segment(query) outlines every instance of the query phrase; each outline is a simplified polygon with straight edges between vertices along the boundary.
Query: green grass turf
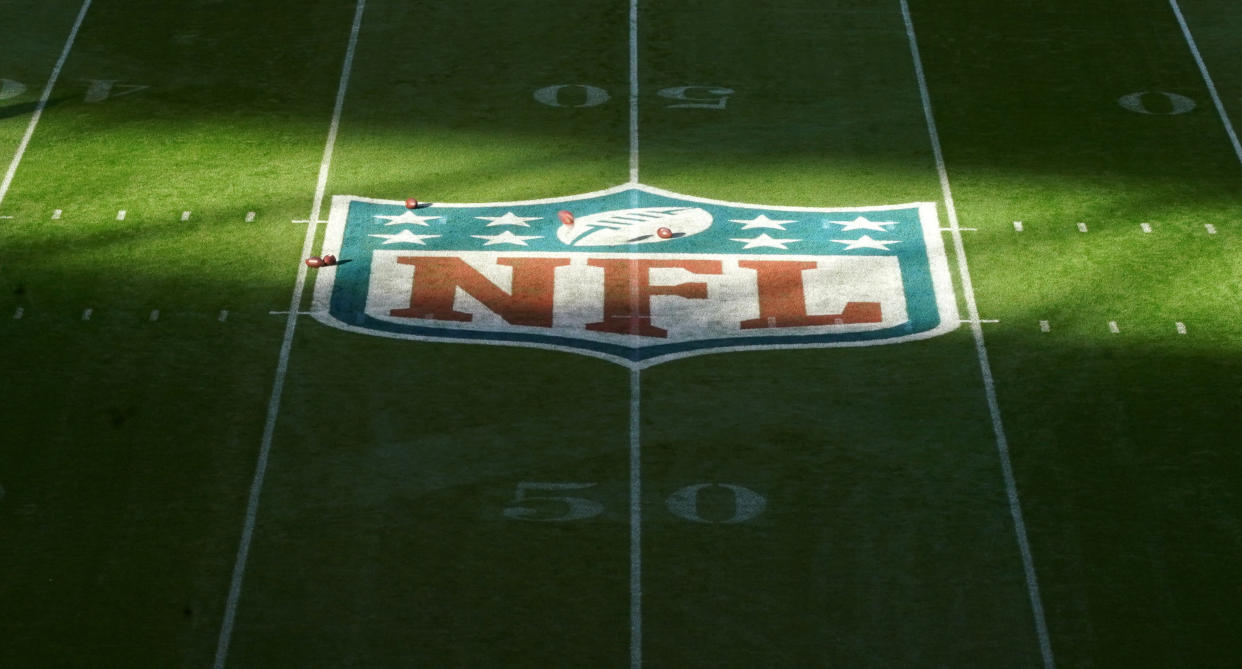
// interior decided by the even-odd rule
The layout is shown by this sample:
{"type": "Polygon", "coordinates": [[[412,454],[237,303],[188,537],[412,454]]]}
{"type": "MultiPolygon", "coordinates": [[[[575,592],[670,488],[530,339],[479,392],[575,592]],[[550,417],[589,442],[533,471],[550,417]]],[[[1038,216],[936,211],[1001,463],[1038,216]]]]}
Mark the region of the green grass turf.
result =
{"type": "MultiPolygon", "coordinates": [[[[0,598],[8,657],[25,666],[203,666],[212,663],[282,334],[297,261],[313,194],[354,4],[144,2],[93,6],[0,216],[0,293],[0,538],[0,598]],[[151,87],[98,104],[82,100],[90,78],[151,87]]],[[[1239,592],[1236,428],[1239,411],[1239,167],[1168,5],[1154,0],[991,4],[913,1],[913,12],[962,226],[982,316],[992,365],[1056,658],[1061,666],[1228,666],[1242,655],[1231,610],[1239,592]],[[1142,90],[1177,92],[1198,103],[1189,115],[1140,115],[1119,107],[1118,97],[1142,90]]],[[[387,340],[334,331],[306,319],[298,325],[228,666],[624,666],[629,658],[629,372],[607,362],[563,353],[387,340]],[[561,524],[505,517],[520,482],[594,483],[566,494],[602,504],[600,516],[561,524]]],[[[1040,666],[1040,653],[972,338],[966,328],[929,341],[875,348],[718,354],[669,363],[642,372],[643,654],[647,666],[1040,666]],[[703,482],[743,486],[767,500],[763,513],[743,524],[692,523],[668,507],[674,492],[703,482]]],[[[942,199],[898,3],[842,0],[759,7],[745,1],[642,6],[640,14],[640,165],[643,182],[699,196],[794,205],[859,205],[942,199]],[[724,109],[674,109],[657,91],[682,84],[733,88],[724,109]]],[[[426,6],[371,0],[365,15],[327,193],[472,202],[565,195],[612,186],[628,178],[628,34],[622,2],[473,3],[426,6]],[[555,84],[592,84],[612,95],[597,107],[547,108],[531,92],[555,84]]],[[[24,82],[28,92],[0,102],[0,156],[7,164],[79,4],[0,2],[0,77],[24,82]]],[[[1236,111],[1242,70],[1229,53],[1242,13],[1221,1],[1195,0],[1184,7],[1230,112],[1236,111]]],[[[699,515],[721,521],[736,510],[722,487],[702,490],[699,515]]],[[[558,502],[533,503],[541,516],[558,513],[558,502]]]]}

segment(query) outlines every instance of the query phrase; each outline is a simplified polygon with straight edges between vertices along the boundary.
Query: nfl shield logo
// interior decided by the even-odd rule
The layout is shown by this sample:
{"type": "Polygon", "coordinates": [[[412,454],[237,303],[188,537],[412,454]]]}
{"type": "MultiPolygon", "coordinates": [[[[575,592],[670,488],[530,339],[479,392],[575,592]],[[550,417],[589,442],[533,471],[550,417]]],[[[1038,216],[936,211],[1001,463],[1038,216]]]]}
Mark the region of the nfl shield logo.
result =
{"type": "Polygon", "coordinates": [[[957,328],[959,320],[934,203],[852,208],[779,207],[709,200],[635,184],[571,197],[481,204],[436,204],[408,211],[402,203],[335,195],[322,252],[335,254],[342,263],[319,270],[314,297],[314,317],[326,324],[350,331],[417,340],[541,347],[593,355],[638,368],[681,357],[728,350],[871,345],[931,337],[957,328]]]}

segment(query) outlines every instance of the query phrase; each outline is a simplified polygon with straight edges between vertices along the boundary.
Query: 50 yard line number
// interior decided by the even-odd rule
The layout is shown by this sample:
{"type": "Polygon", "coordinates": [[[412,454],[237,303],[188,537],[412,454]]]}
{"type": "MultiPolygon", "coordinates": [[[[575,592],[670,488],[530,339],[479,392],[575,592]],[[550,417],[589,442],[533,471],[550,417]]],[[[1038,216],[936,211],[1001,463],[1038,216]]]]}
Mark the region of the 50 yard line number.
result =
{"type": "MultiPolygon", "coordinates": [[[[574,108],[592,107],[604,104],[612,98],[605,89],[596,86],[583,84],[559,84],[544,87],[534,91],[533,96],[536,101],[549,107],[574,108]]],[[[671,109],[709,109],[720,110],[725,109],[729,96],[735,93],[733,89],[717,86],[695,85],[688,85],[663,88],[656,92],[658,96],[673,101],[665,107],[671,109]]]]}
{"type": "MultiPolygon", "coordinates": [[[[753,520],[766,509],[766,499],[757,492],[742,486],[723,483],[698,483],[680,488],[666,498],[665,505],[673,515],[688,521],[709,524],[736,524],[753,520]],[[700,509],[700,493],[715,489],[726,491],[732,496],[733,510],[729,517],[712,519],[703,516],[700,509]]],[[[504,516],[515,520],[546,522],[566,522],[591,518],[604,513],[604,505],[595,500],[565,493],[593,488],[597,483],[561,482],[519,482],[513,497],[503,511],[504,516]]]]}

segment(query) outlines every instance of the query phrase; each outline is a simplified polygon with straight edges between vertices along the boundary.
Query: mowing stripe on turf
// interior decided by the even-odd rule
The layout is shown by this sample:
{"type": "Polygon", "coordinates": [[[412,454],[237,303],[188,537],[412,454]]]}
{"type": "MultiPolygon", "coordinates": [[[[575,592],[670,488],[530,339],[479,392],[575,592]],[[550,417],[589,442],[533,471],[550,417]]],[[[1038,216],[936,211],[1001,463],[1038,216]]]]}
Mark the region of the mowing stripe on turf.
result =
{"type": "Polygon", "coordinates": [[[1169,0],[1170,6],[1174,13],[1189,47],[1208,89],[1240,164],[1242,166],[1242,147],[1236,134],[1212,79],[1201,56],[1187,23],[1176,0],[1169,0]]]}
{"type": "MultiPolygon", "coordinates": [[[[225,665],[245,573],[246,563],[256,521],[258,505],[267,466],[295,329],[307,271],[306,266],[299,261],[298,269],[281,347],[255,472],[250,489],[242,534],[237,553],[214,663],[214,669],[222,669],[225,665]]],[[[357,0],[356,8],[325,148],[321,161],[318,180],[310,217],[300,258],[308,256],[313,244],[322,201],[324,196],[329,168],[351,70],[365,4],[365,0],[357,0]]]]}
{"type": "Polygon", "coordinates": [[[958,230],[958,221],[923,68],[907,0],[900,0],[901,8],[919,87],[921,100],[950,224],[959,271],[983,381],[1012,518],[1021,555],[1035,625],[1044,666],[1049,669],[1055,666],[1055,662],[1046,623],[1032,554],[1026,532],[1023,514],[1010,459],[1008,447],[983,334],[962,238],[958,230]]]}
{"type": "Polygon", "coordinates": [[[75,40],[80,27],[91,4],[92,0],[84,0],[60,55],[47,82],[13,158],[3,179],[0,183],[0,204],[2,204],[37,125],[48,102],[53,89],[75,40]]]}

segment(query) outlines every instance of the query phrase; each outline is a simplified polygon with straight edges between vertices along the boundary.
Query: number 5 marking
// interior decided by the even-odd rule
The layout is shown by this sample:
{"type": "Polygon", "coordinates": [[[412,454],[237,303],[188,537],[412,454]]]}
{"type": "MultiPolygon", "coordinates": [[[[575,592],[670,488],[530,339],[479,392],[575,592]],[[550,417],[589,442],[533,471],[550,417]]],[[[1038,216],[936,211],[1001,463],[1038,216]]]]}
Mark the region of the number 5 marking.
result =
{"type": "Polygon", "coordinates": [[[729,95],[735,93],[734,89],[706,86],[682,86],[662,89],[657,94],[662,97],[681,102],[681,104],[667,105],[667,108],[725,109],[729,95]],[[691,92],[698,92],[703,91],[697,95],[691,95],[691,92]],[[715,97],[703,97],[704,94],[715,97]]]}
{"type": "Polygon", "coordinates": [[[578,520],[594,517],[602,513],[604,509],[600,503],[589,499],[569,496],[538,494],[569,490],[579,490],[594,487],[596,483],[571,483],[521,482],[517,484],[515,495],[503,512],[506,517],[528,521],[555,522],[578,520]],[[562,514],[540,517],[541,512],[549,509],[550,503],[564,506],[562,514]],[[534,506],[525,506],[520,504],[533,502],[534,506]]]}

